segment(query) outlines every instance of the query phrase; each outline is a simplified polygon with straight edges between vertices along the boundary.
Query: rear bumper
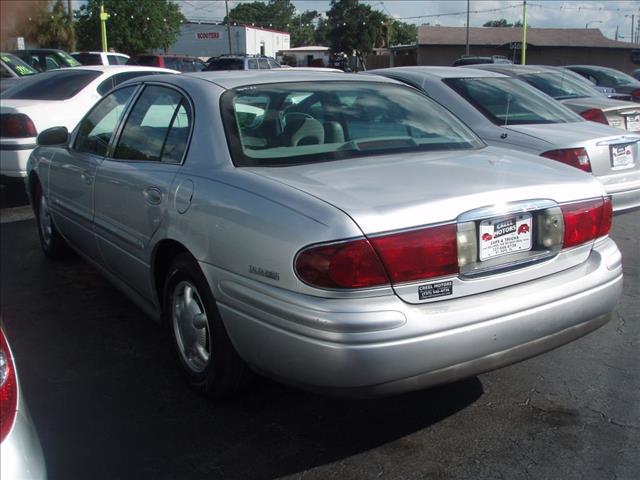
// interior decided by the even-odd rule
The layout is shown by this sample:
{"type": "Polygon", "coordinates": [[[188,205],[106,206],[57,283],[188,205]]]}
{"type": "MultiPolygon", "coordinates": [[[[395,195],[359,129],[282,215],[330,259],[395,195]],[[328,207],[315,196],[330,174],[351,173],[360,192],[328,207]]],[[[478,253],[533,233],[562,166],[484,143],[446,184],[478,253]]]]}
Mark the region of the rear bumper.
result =
{"type": "Polygon", "coordinates": [[[27,162],[31,153],[36,146],[31,144],[25,145],[8,145],[4,144],[0,144],[0,175],[12,178],[22,178],[26,176],[27,162]]]}
{"type": "Polygon", "coordinates": [[[394,295],[361,299],[324,299],[288,293],[281,290],[247,283],[237,278],[212,281],[219,273],[206,264],[202,266],[214,289],[223,321],[238,352],[254,368],[276,378],[308,388],[340,395],[373,396],[404,392],[452,381],[504,366],[539,354],[569,342],[599,327],[608,321],[622,290],[622,269],[620,253],[612,240],[606,238],[595,246],[586,262],[559,273],[503,289],[451,300],[419,305],[406,304],[394,295]]]}
{"type": "Polygon", "coordinates": [[[636,188],[622,190],[605,185],[608,194],[611,195],[613,208],[615,214],[619,214],[631,211],[640,208],[640,185],[636,188]]]}

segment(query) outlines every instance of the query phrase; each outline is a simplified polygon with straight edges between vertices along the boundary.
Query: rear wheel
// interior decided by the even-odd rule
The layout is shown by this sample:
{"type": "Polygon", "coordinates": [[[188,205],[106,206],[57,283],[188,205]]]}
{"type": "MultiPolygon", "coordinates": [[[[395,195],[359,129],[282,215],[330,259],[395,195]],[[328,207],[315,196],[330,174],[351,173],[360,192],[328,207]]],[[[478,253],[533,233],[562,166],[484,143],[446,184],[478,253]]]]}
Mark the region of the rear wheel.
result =
{"type": "Polygon", "coordinates": [[[40,243],[42,250],[47,257],[54,259],[63,258],[68,252],[68,247],[65,241],[58,231],[52,219],[47,198],[42,191],[41,186],[37,183],[34,198],[35,213],[40,243]]]}
{"type": "Polygon", "coordinates": [[[194,388],[214,398],[228,397],[240,391],[250,383],[251,372],[239,356],[232,345],[221,319],[208,283],[195,259],[187,253],[178,256],[173,262],[165,283],[163,312],[171,333],[178,358],[188,382],[194,388]]]}

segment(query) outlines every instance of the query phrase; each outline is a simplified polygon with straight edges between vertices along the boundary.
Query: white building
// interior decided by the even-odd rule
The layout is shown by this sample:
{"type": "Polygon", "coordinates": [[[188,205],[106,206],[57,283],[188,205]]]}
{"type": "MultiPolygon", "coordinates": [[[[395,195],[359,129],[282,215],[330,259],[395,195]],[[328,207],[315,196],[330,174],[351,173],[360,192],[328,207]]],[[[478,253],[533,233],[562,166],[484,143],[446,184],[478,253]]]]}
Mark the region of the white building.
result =
{"type": "Polygon", "coordinates": [[[286,32],[247,26],[230,26],[231,40],[231,51],[230,53],[228,30],[226,25],[202,23],[184,23],[182,27],[176,42],[169,48],[168,53],[189,55],[203,57],[219,56],[225,54],[247,54],[264,55],[274,57],[279,50],[290,49],[290,34],[286,32]]]}
{"type": "Polygon", "coordinates": [[[329,47],[321,46],[301,46],[303,47],[287,48],[281,49],[278,54],[280,60],[285,56],[293,56],[296,60],[296,67],[326,67],[330,65],[330,58],[329,47]]]}

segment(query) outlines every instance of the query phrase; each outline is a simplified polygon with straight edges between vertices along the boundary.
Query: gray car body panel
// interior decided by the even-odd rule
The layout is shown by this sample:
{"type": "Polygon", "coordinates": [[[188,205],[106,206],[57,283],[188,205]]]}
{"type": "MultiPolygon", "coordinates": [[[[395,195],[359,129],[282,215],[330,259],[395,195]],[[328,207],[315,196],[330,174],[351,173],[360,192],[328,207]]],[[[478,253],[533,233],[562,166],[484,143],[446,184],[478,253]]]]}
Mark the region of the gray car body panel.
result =
{"type": "MultiPolygon", "coordinates": [[[[103,210],[94,212],[94,226],[85,234],[100,246],[100,260],[91,259],[110,279],[155,318],[159,317],[160,302],[154,283],[155,254],[168,242],[178,242],[197,259],[215,297],[221,316],[236,350],[253,368],[289,382],[346,393],[353,388],[366,395],[409,390],[510,363],[565,343],[604,324],[620,293],[621,277],[620,254],[612,241],[605,238],[561,252],[546,261],[493,276],[456,281],[455,298],[421,302],[414,284],[347,291],[321,289],[302,282],[294,271],[295,254],[309,245],[428,225],[453,222],[467,211],[500,203],[497,212],[542,198],[554,204],[599,198],[605,193],[600,183],[589,175],[544,159],[490,147],[460,151],[367,157],[286,167],[234,167],[229,151],[219,106],[224,89],[274,82],[331,81],[393,82],[379,77],[317,72],[268,72],[215,72],[136,79],[128,84],[147,82],[179,89],[195,107],[192,139],[183,164],[176,169],[153,212],[129,205],[154,177],[154,173],[131,172],[126,176],[124,160],[117,181],[126,184],[132,196],[125,199],[106,189],[95,198],[95,209],[110,201],[123,206],[119,218],[133,213],[131,229],[145,230],[151,217],[155,230],[139,242],[119,243],[103,230],[110,230],[106,221],[99,225],[103,210]],[[103,253],[104,242],[124,251],[119,260],[103,253]],[[135,263],[139,273],[128,277],[120,270],[135,263]],[[442,373],[441,369],[464,363],[465,367],[442,373]],[[475,339],[478,348],[461,347],[475,339]],[[420,375],[420,381],[403,380],[420,375]]],[[[62,189],[75,190],[79,180],[47,181],[64,147],[38,147],[30,159],[29,169],[42,180],[44,192],[52,198],[62,189]]],[[[57,223],[63,212],[50,202],[53,220],[57,223]]],[[[66,226],[60,232],[69,239],[66,226]]]]}
{"type": "MultiPolygon", "coordinates": [[[[640,151],[638,145],[640,135],[622,132],[618,129],[608,126],[587,121],[575,114],[575,123],[540,124],[503,126],[494,124],[470,103],[446,84],[442,79],[451,78],[476,78],[507,77],[497,72],[464,67],[399,67],[379,70],[370,70],[369,74],[383,76],[403,81],[419,89],[451,111],[462,120],[486,142],[491,145],[519,150],[536,155],[552,150],[584,147],[589,155],[593,175],[599,179],[613,198],[615,212],[620,213],[640,207],[640,151]],[[629,167],[613,169],[611,161],[611,148],[616,145],[626,145],[631,143],[635,162],[629,167]]],[[[532,87],[522,82],[522,88],[547,96],[532,87]]]]}

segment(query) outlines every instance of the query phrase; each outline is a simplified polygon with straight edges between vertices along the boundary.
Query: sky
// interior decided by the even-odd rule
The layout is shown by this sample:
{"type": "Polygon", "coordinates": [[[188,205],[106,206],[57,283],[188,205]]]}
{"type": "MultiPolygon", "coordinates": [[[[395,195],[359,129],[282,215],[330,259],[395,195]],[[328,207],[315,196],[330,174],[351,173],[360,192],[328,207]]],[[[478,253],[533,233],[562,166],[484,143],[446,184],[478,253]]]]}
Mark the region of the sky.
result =
{"type": "MultiPolygon", "coordinates": [[[[637,28],[640,14],[640,1],[623,0],[593,1],[541,0],[528,0],[528,24],[534,27],[559,28],[584,28],[588,24],[589,28],[599,28],[605,36],[613,39],[618,29],[618,40],[630,41],[632,15],[635,15],[635,24],[637,28]]],[[[360,0],[386,14],[409,23],[449,26],[465,26],[467,0],[360,0]]],[[[489,20],[505,18],[512,23],[522,19],[522,0],[470,0],[470,27],[479,27],[489,20]]],[[[183,13],[189,20],[218,22],[225,17],[225,0],[172,0],[180,5],[183,13]]],[[[293,3],[298,11],[313,10],[325,13],[329,8],[329,0],[294,0],[293,3]]],[[[241,2],[248,0],[229,0],[229,10],[241,2]]]]}

